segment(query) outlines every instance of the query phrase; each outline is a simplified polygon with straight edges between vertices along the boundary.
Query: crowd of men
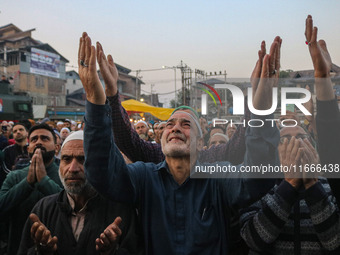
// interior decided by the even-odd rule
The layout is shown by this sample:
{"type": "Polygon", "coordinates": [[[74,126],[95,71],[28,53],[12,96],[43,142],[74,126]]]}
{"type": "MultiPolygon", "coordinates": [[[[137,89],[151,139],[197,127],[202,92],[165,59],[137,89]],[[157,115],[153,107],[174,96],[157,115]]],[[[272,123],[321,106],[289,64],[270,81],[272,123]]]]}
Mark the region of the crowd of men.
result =
{"type": "MultiPolygon", "coordinates": [[[[340,184],[338,179],[328,179],[315,172],[311,175],[305,171],[285,171],[272,178],[250,178],[239,171],[243,166],[270,166],[301,167],[321,164],[327,168],[339,168],[340,114],[330,77],[331,59],[324,40],[317,40],[317,28],[313,26],[313,19],[309,15],[306,20],[305,36],[315,71],[316,116],[311,100],[304,105],[313,114],[302,122],[294,111],[279,119],[296,119],[299,125],[292,127],[283,127],[267,122],[261,127],[226,125],[215,125],[188,106],[181,106],[175,109],[168,120],[151,124],[142,120],[132,124],[127,113],[121,104],[117,85],[118,73],[111,55],[106,56],[100,43],[92,45],[90,37],[84,32],[80,38],[78,55],[79,75],[86,93],[86,106],[84,122],[79,125],[68,120],[56,122],[44,120],[39,123],[24,121],[16,123],[2,122],[0,141],[1,148],[0,219],[0,254],[220,254],[340,254],[340,222],[337,202],[340,198],[340,184]],[[216,161],[223,167],[235,166],[236,172],[232,177],[228,172],[213,178],[193,172],[196,165],[209,166],[216,161]],[[105,83],[105,91],[98,77],[97,63],[105,83]]],[[[268,52],[264,40],[258,52],[258,59],[251,77],[253,107],[258,110],[268,110],[272,104],[272,88],[278,84],[282,38],[276,36],[268,52]]],[[[257,116],[246,107],[244,119],[256,118],[262,120],[273,119],[273,115],[257,116]]]]}

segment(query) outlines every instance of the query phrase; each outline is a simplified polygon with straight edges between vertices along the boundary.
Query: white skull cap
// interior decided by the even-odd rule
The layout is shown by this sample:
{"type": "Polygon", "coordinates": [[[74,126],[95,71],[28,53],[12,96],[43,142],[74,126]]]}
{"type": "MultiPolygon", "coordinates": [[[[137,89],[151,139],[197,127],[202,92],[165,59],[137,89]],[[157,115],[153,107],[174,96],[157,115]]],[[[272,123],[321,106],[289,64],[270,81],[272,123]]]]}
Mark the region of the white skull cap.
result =
{"type": "Polygon", "coordinates": [[[77,131],[70,134],[65,140],[62,145],[61,150],[62,150],[65,144],[70,141],[75,140],[84,140],[83,135],[84,137],[84,134],[82,130],[78,131],[77,131]]]}

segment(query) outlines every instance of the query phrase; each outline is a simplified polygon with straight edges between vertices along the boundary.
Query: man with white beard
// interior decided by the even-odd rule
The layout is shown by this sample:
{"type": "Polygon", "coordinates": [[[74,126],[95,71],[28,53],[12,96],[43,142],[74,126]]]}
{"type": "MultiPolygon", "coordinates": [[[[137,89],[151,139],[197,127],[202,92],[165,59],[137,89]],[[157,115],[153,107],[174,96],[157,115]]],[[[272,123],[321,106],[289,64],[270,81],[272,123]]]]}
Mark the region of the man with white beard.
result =
{"type": "Polygon", "coordinates": [[[33,209],[25,225],[18,255],[19,254],[34,254],[37,250],[42,254],[74,254],[135,254],[141,251],[139,239],[136,233],[136,216],[134,210],[128,206],[112,202],[99,195],[86,180],[84,170],[83,131],[78,131],[69,135],[62,145],[59,172],[60,178],[65,190],[57,194],[45,198],[39,201],[33,209]]]}

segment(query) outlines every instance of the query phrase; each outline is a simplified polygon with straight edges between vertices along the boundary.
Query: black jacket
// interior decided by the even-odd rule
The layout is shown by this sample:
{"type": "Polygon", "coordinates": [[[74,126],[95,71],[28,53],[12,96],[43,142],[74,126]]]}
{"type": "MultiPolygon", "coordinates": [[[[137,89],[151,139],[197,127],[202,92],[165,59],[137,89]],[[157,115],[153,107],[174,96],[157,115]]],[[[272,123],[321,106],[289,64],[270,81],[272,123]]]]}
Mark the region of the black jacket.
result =
{"type": "MultiPolygon", "coordinates": [[[[51,232],[52,236],[57,236],[58,240],[57,247],[57,254],[64,255],[80,255],[101,254],[95,250],[95,241],[108,225],[112,223],[117,216],[122,217],[122,222],[120,226],[122,234],[118,243],[120,247],[113,254],[142,254],[142,241],[139,235],[139,231],[137,227],[137,219],[135,211],[130,207],[119,203],[115,203],[98,195],[88,201],[85,218],[84,227],[77,242],[73,235],[69,219],[72,210],[67,198],[66,192],[62,191],[61,193],[46,197],[40,200],[33,209],[32,212],[38,215],[41,221],[51,232]]],[[[35,245],[30,235],[31,221],[28,219],[25,225],[18,254],[35,254],[35,245]]]]}
{"type": "Polygon", "coordinates": [[[27,148],[28,144],[23,147],[15,143],[15,144],[7,146],[3,151],[4,153],[4,160],[5,168],[7,168],[7,171],[12,171],[17,161],[21,158],[29,158],[28,151],[27,153],[27,148]]]}

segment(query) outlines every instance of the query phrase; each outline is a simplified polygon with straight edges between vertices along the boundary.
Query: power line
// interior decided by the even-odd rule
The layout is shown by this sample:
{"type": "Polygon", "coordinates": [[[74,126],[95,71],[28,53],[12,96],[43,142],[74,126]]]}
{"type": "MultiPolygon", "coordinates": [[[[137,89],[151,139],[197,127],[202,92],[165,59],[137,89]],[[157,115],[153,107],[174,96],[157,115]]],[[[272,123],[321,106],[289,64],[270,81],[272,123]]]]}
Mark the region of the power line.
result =
{"type": "MultiPolygon", "coordinates": [[[[175,93],[177,91],[172,91],[170,92],[160,93],[156,93],[154,94],[162,95],[166,95],[175,93]]],[[[140,90],[145,93],[150,94],[150,91],[140,90]]],[[[177,92],[181,91],[183,89],[178,89],[177,92]]]]}
{"type": "MultiPolygon", "coordinates": [[[[164,79],[160,80],[142,80],[146,83],[155,83],[157,85],[159,83],[167,83],[172,82],[176,81],[174,79],[164,79]]],[[[181,81],[181,79],[176,79],[176,80],[177,81],[181,81]]]]}
{"type": "Polygon", "coordinates": [[[131,72],[143,72],[154,71],[167,70],[169,69],[163,68],[157,68],[153,69],[149,69],[141,70],[142,69],[136,70],[131,70],[131,72]]]}

